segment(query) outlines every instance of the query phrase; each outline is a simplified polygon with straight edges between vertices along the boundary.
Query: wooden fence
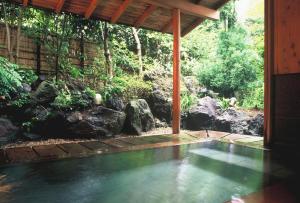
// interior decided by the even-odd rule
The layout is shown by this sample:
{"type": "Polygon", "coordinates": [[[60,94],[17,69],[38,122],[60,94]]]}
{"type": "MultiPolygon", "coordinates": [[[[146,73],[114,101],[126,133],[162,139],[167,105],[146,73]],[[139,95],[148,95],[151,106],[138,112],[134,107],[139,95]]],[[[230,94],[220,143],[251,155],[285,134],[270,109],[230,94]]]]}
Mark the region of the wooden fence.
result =
{"type": "MultiPolygon", "coordinates": [[[[51,60],[47,59],[51,55],[47,49],[44,45],[39,45],[31,37],[21,33],[19,57],[15,62],[25,68],[31,69],[41,74],[52,74],[55,70],[55,65],[51,64],[51,60]]],[[[80,40],[73,39],[70,41],[70,45],[68,57],[71,63],[82,68],[93,63],[95,57],[99,57],[100,51],[100,47],[95,43],[85,41],[83,42],[80,40]],[[81,56],[85,56],[83,61],[81,56]]],[[[8,58],[9,54],[7,48],[7,35],[6,30],[4,24],[0,24],[0,56],[6,57],[8,58]]],[[[17,31],[17,27],[11,27],[11,41],[15,51],[17,31]]]]}

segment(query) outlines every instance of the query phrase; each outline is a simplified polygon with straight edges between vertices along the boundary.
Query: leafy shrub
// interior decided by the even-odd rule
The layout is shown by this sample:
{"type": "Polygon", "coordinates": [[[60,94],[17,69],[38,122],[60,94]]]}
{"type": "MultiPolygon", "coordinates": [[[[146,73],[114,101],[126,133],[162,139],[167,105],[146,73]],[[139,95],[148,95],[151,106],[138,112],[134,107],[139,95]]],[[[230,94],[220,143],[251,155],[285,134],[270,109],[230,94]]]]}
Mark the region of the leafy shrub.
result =
{"type": "Polygon", "coordinates": [[[247,38],[247,34],[245,30],[241,28],[236,28],[229,31],[221,33],[220,38],[218,53],[218,60],[207,67],[207,68],[200,70],[198,76],[200,83],[210,88],[219,93],[223,96],[229,97],[233,96],[234,92],[243,90],[250,83],[257,79],[256,71],[256,67],[260,65],[262,59],[251,49],[248,43],[247,38]]]}
{"type": "Polygon", "coordinates": [[[146,82],[144,81],[140,78],[136,76],[124,76],[120,77],[114,77],[106,86],[102,92],[102,95],[105,101],[106,100],[115,95],[123,97],[126,101],[128,101],[132,99],[140,98],[144,98],[148,96],[152,89],[152,86],[150,82],[146,82]]]}
{"type": "Polygon", "coordinates": [[[55,99],[53,103],[52,102],[52,106],[56,107],[57,108],[62,109],[71,108],[72,104],[72,97],[70,93],[64,90],[62,91],[60,91],[58,95],[55,99]]]}
{"type": "Polygon", "coordinates": [[[83,76],[82,72],[79,68],[75,66],[71,66],[70,68],[69,66],[69,72],[71,76],[71,77],[76,78],[82,78],[83,76]]]}
{"type": "Polygon", "coordinates": [[[10,103],[12,106],[20,108],[31,103],[31,101],[32,101],[29,93],[20,93],[20,95],[10,103]]]}
{"type": "Polygon", "coordinates": [[[22,86],[22,83],[31,84],[35,81],[36,81],[38,77],[37,76],[32,70],[28,70],[22,69],[16,64],[14,64],[10,62],[6,59],[2,57],[0,57],[0,96],[4,96],[10,100],[13,98],[11,97],[16,97],[14,101],[11,103],[13,106],[20,107],[30,102],[30,97],[28,93],[23,93],[19,91],[22,86]]]}
{"type": "Polygon", "coordinates": [[[10,63],[7,59],[0,57],[0,96],[4,96],[10,99],[12,94],[16,94],[18,92],[18,88],[21,87],[22,82],[22,78],[19,73],[15,71],[17,65],[10,63]]]}
{"type": "Polygon", "coordinates": [[[95,90],[91,89],[92,88],[87,87],[84,92],[85,92],[86,95],[92,99],[95,98],[96,93],[95,90]]]}
{"type": "Polygon", "coordinates": [[[219,103],[221,107],[223,110],[227,110],[230,106],[230,99],[229,99],[222,97],[224,98],[220,98],[219,100],[219,103]]]}
{"type": "Polygon", "coordinates": [[[181,108],[183,112],[188,111],[190,108],[191,107],[197,102],[197,97],[188,93],[189,92],[186,92],[182,94],[181,97],[181,108]]]}
{"type": "Polygon", "coordinates": [[[56,85],[59,86],[60,91],[58,95],[55,99],[51,104],[54,108],[63,109],[70,109],[70,110],[74,109],[78,109],[85,108],[91,105],[92,103],[92,99],[93,99],[95,95],[95,91],[91,89],[88,87],[82,92],[74,90],[72,91],[69,90],[64,82],[60,82],[56,85]]]}
{"type": "Polygon", "coordinates": [[[258,109],[262,110],[264,107],[264,86],[262,81],[256,81],[258,82],[251,83],[245,92],[243,92],[243,97],[240,105],[245,108],[252,109],[258,109]]]}

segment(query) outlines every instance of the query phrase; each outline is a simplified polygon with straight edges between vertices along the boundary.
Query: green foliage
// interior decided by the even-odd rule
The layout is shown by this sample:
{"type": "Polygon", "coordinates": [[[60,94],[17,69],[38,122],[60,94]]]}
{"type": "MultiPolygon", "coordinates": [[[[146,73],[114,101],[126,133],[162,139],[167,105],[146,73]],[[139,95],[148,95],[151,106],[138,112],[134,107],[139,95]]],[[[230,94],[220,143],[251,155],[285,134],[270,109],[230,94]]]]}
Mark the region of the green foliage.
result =
{"type": "Polygon", "coordinates": [[[59,90],[58,96],[55,99],[51,104],[54,108],[61,109],[70,110],[86,108],[92,104],[94,96],[95,96],[95,91],[88,87],[82,92],[75,90],[70,91],[65,83],[65,82],[60,81],[62,82],[57,83],[56,85],[59,90]]]}
{"type": "Polygon", "coordinates": [[[230,99],[227,99],[223,97],[224,98],[220,98],[219,101],[219,103],[221,107],[223,110],[227,110],[230,106],[230,99]]]}
{"type": "Polygon", "coordinates": [[[152,88],[152,86],[150,82],[146,82],[144,81],[140,78],[136,76],[124,76],[120,77],[115,77],[107,84],[102,92],[102,97],[103,95],[104,100],[106,100],[114,95],[122,96],[126,101],[128,101],[132,99],[143,98],[147,97],[147,95],[151,92],[152,88]]]}
{"type": "Polygon", "coordinates": [[[33,127],[33,123],[31,121],[27,121],[27,122],[22,123],[22,127],[25,131],[26,132],[30,132],[32,127],[33,127]]]}
{"type": "Polygon", "coordinates": [[[18,88],[20,88],[22,83],[22,78],[17,71],[14,70],[17,68],[17,65],[10,63],[7,59],[0,57],[0,95],[3,96],[4,96],[10,99],[12,94],[17,94],[18,92],[18,88]]]}
{"type": "Polygon", "coordinates": [[[84,77],[83,76],[82,72],[78,67],[72,66],[69,68],[69,72],[71,76],[71,77],[76,79],[84,77]]]}
{"type": "Polygon", "coordinates": [[[244,94],[243,97],[244,97],[240,105],[245,108],[250,109],[257,109],[262,110],[264,107],[264,86],[262,81],[256,81],[258,82],[251,83],[247,89],[243,94],[244,94]]]}
{"type": "Polygon", "coordinates": [[[13,100],[10,104],[15,107],[20,108],[26,105],[29,105],[31,102],[32,101],[29,93],[20,93],[17,97],[17,98],[13,100]]]}
{"type": "Polygon", "coordinates": [[[18,72],[22,79],[22,82],[27,84],[30,85],[38,79],[38,77],[34,71],[26,69],[22,69],[18,68],[17,67],[16,72],[18,72]]]}
{"type": "Polygon", "coordinates": [[[72,97],[70,93],[64,90],[62,91],[60,91],[58,95],[55,99],[53,103],[52,102],[52,106],[53,106],[59,109],[64,109],[71,108],[72,104],[72,97]]]}
{"type": "Polygon", "coordinates": [[[85,89],[85,94],[90,98],[92,99],[95,98],[96,93],[95,90],[92,89],[88,87],[85,89]]]}
{"type": "Polygon", "coordinates": [[[234,92],[239,91],[243,89],[250,83],[256,80],[256,68],[260,59],[256,53],[252,50],[251,50],[247,40],[247,34],[245,30],[241,28],[236,28],[226,32],[221,32],[218,53],[218,61],[214,63],[210,64],[208,68],[200,70],[198,75],[200,83],[201,83],[217,92],[219,92],[221,95],[229,97],[234,95],[234,92]]]}
{"type": "Polygon", "coordinates": [[[119,68],[128,72],[134,73],[138,72],[139,63],[138,62],[138,57],[132,51],[128,50],[127,45],[123,42],[119,43],[121,42],[114,41],[114,50],[113,55],[114,55],[113,59],[115,66],[114,68],[117,69],[119,68]]]}
{"type": "MultiPolygon", "coordinates": [[[[96,91],[101,93],[104,99],[117,95],[121,96],[127,100],[146,97],[151,90],[151,84],[135,76],[139,69],[136,43],[131,28],[125,26],[108,24],[108,40],[107,45],[112,57],[113,77],[109,76],[104,53],[104,22],[83,19],[77,16],[64,13],[57,15],[53,13],[32,8],[22,8],[10,3],[4,3],[7,7],[7,18],[1,11],[0,22],[6,22],[10,25],[18,25],[19,19],[23,23],[22,32],[33,38],[35,43],[44,47],[49,54],[46,57],[46,61],[64,82],[70,78],[78,80],[90,87],[83,92],[72,92],[63,86],[59,86],[60,93],[53,105],[59,108],[75,108],[88,106],[96,91]],[[74,50],[70,50],[70,46],[75,41],[71,39],[89,41],[99,45],[96,55],[92,64],[87,65],[83,68],[75,67],[69,59],[70,54],[73,55],[74,50]]],[[[240,106],[262,108],[263,82],[264,28],[263,19],[248,19],[245,23],[245,28],[241,28],[238,24],[235,1],[230,1],[222,9],[220,15],[220,21],[206,21],[191,33],[182,39],[182,61],[181,71],[184,76],[198,75],[200,83],[219,93],[223,97],[229,97],[235,95],[239,95],[240,106]]],[[[138,34],[142,46],[143,64],[143,69],[147,70],[158,67],[172,71],[172,36],[143,29],[139,29],[138,34]]],[[[38,78],[32,71],[22,70],[18,66],[9,63],[0,57],[0,94],[9,97],[17,93],[22,83],[30,84],[38,78]]],[[[193,104],[194,99],[192,95],[184,92],[182,106],[184,110],[193,104]]],[[[26,105],[27,95],[21,95],[14,104],[18,106],[26,105]]],[[[77,58],[88,59],[85,53],[75,53],[77,58]]]]}
{"type": "Polygon", "coordinates": [[[187,92],[186,92],[182,94],[181,97],[181,109],[183,112],[187,111],[197,102],[197,98],[196,96],[191,94],[187,92]]]}

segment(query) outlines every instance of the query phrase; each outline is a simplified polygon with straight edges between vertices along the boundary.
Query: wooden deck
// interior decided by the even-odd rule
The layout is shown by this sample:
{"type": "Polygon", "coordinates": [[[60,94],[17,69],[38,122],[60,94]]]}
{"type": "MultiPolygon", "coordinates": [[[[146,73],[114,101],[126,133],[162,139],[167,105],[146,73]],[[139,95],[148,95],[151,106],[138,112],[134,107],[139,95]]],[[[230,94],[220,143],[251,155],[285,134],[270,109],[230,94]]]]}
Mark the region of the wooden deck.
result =
{"type": "Polygon", "coordinates": [[[158,135],[134,137],[122,137],[102,140],[60,144],[54,144],[22,147],[6,148],[0,150],[0,164],[5,164],[29,162],[43,161],[52,160],[75,157],[81,157],[99,154],[122,152],[136,150],[174,146],[188,144],[196,143],[214,140],[252,147],[259,148],[263,148],[263,138],[243,135],[212,131],[198,131],[194,132],[183,133],[179,135],[158,135]]]}

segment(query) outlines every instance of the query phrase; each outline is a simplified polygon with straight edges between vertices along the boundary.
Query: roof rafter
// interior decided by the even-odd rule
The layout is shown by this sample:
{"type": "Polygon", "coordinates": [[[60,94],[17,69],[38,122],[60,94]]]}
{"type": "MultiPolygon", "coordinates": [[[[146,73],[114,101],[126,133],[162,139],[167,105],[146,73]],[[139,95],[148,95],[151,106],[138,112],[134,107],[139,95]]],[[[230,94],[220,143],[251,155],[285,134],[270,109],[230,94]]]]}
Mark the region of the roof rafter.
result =
{"type": "Polygon", "coordinates": [[[138,19],[135,23],[134,26],[138,28],[139,27],[143,24],[146,20],[157,7],[158,6],[152,5],[150,5],[143,13],[138,19]]]}
{"type": "MultiPolygon", "coordinates": [[[[195,28],[201,24],[204,20],[205,19],[196,19],[194,22],[187,27],[182,30],[182,37],[183,37],[189,33],[195,28]]],[[[228,2],[231,0],[226,0],[222,2],[222,3],[215,6],[213,7],[216,9],[218,9],[223,6],[228,2]]],[[[198,0],[198,5],[201,1],[203,0],[198,0]]]]}
{"type": "Polygon", "coordinates": [[[161,30],[161,32],[166,33],[167,33],[170,28],[172,27],[173,23],[173,19],[172,19],[166,24],[165,24],[161,30]]]}
{"type": "Polygon", "coordinates": [[[58,2],[56,6],[55,11],[56,13],[60,13],[62,9],[65,2],[65,0],[58,0],[58,2]]]}
{"type": "Polygon", "coordinates": [[[195,28],[201,24],[204,20],[205,19],[199,18],[197,19],[191,24],[187,27],[182,30],[182,34],[180,35],[184,36],[186,35],[190,32],[195,28]]]}
{"type": "Polygon", "coordinates": [[[122,3],[118,9],[111,18],[111,23],[116,23],[121,16],[125,11],[129,5],[132,1],[133,0],[124,0],[124,2],[122,3]]]}
{"type": "Polygon", "coordinates": [[[198,5],[190,2],[179,0],[166,0],[162,1],[158,0],[145,0],[145,2],[165,8],[169,9],[176,8],[180,9],[182,13],[183,13],[195,16],[195,17],[206,18],[214,20],[218,20],[220,16],[220,15],[219,11],[205,7],[205,6],[198,5]]]}
{"type": "Polygon", "coordinates": [[[28,6],[29,0],[23,0],[23,6],[28,6]]]}
{"type": "Polygon", "coordinates": [[[84,15],[86,19],[89,19],[96,8],[98,4],[101,0],[91,0],[91,1],[84,15]]]}

